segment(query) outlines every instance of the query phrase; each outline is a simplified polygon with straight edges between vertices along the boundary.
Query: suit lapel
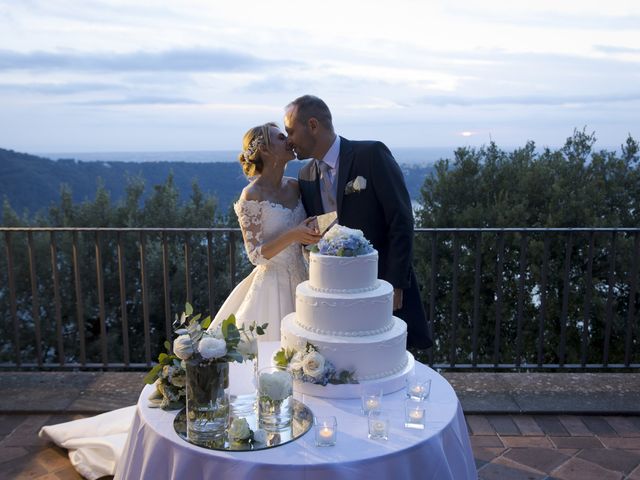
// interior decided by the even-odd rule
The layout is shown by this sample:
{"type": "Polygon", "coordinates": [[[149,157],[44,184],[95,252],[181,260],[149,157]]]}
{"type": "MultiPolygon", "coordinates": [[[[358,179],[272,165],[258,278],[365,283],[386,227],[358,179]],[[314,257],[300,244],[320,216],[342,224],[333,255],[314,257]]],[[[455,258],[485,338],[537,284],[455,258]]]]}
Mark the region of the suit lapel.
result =
{"type": "Polygon", "coordinates": [[[352,143],[348,140],[340,136],[339,170],[338,174],[337,193],[336,191],[337,200],[337,207],[338,217],[340,218],[343,197],[346,184],[350,174],[350,172],[354,157],[354,153],[352,143]]]}

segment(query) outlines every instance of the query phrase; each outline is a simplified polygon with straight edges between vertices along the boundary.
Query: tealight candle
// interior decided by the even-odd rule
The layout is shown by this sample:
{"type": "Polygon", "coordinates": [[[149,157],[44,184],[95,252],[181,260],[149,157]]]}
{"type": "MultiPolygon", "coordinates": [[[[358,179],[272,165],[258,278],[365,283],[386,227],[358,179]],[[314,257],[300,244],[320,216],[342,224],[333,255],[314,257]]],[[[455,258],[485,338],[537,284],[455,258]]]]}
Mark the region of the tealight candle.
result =
{"type": "Polygon", "coordinates": [[[366,402],[366,406],[368,410],[373,410],[378,408],[379,406],[379,402],[377,399],[373,398],[369,398],[366,402]]]}
{"type": "Polygon", "coordinates": [[[431,379],[420,378],[415,376],[407,377],[406,384],[406,389],[407,397],[416,400],[424,400],[428,398],[430,393],[431,383],[431,379]]]}
{"type": "Polygon", "coordinates": [[[337,421],[335,416],[331,416],[327,417],[314,417],[315,439],[316,446],[321,447],[332,446],[336,444],[337,430],[337,421]]]}
{"type": "Polygon", "coordinates": [[[413,420],[422,420],[424,416],[424,412],[421,410],[411,410],[409,413],[409,417],[413,420]]]}
{"type": "Polygon", "coordinates": [[[369,412],[368,425],[368,438],[375,439],[388,440],[388,418],[385,412],[378,410],[373,410],[369,412]]]}
{"type": "Polygon", "coordinates": [[[362,413],[366,415],[373,410],[377,410],[381,407],[382,403],[382,391],[377,388],[372,390],[367,389],[363,389],[361,394],[362,406],[362,413]]]}
{"type": "Polygon", "coordinates": [[[425,407],[424,402],[407,399],[405,402],[405,428],[416,429],[425,429],[425,407]]]}
{"type": "Polygon", "coordinates": [[[424,391],[424,387],[419,385],[417,385],[410,388],[411,393],[417,396],[418,396],[422,395],[424,391]]]}
{"type": "Polygon", "coordinates": [[[384,422],[380,421],[374,421],[372,424],[372,431],[377,434],[384,433],[386,429],[386,426],[384,422]]]}

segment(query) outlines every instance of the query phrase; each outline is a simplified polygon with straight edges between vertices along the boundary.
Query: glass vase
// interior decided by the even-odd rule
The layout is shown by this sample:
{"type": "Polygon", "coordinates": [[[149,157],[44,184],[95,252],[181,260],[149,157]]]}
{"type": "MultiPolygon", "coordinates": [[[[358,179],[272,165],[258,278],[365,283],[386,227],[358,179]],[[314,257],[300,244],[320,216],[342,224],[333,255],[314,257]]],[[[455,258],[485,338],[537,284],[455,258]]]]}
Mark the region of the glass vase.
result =
{"type": "Polygon", "coordinates": [[[293,379],[291,373],[284,368],[276,367],[269,367],[258,370],[258,413],[259,427],[267,431],[274,431],[286,429],[291,427],[292,419],[292,411],[293,379]]]}
{"type": "Polygon", "coordinates": [[[257,408],[257,399],[255,378],[257,378],[258,364],[258,358],[256,354],[253,358],[245,359],[242,363],[236,362],[231,363],[229,368],[230,374],[230,388],[229,388],[232,417],[239,418],[255,416],[257,408]]]}
{"type": "Polygon", "coordinates": [[[226,433],[229,423],[229,364],[225,362],[205,362],[193,365],[186,363],[186,401],[187,437],[190,442],[201,446],[218,448],[224,445],[226,433]]]}

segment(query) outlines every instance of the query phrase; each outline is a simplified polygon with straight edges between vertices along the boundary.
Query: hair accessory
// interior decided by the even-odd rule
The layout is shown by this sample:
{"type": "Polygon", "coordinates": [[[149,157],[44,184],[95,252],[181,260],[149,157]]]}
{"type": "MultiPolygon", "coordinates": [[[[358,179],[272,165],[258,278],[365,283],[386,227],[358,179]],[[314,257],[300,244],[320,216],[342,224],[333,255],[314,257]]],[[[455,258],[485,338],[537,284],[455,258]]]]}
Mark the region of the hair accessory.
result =
{"type": "Polygon", "coordinates": [[[254,155],[258,148],[261,140],[262,140],[262,135],[257,135],[249,144],[249,145],[246,150],[245,149],[242,153],[243,157],[246,162],[251,162],[251,157],[254,155]]]}

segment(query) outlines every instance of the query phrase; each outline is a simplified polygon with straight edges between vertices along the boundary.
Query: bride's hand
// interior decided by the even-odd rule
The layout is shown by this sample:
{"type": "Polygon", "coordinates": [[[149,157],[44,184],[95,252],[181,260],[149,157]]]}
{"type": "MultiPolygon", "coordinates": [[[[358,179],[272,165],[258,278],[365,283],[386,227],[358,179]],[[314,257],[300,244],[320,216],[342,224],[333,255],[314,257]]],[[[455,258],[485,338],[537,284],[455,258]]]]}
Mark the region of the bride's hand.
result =
{"type": "Polygon", "coordinates": [[[315,233],[319,235],[320,234],[318,222],[316,216],[313,216],[308,218],[302,223],[304,223],[309,227],[313,229],[315,233]]]}
{"type": "Polygon", "coordinates": [[[306,219],[293,229],[292,228],[293,237],[295,242],[300,243],[304,245],[308,245],[317,243],[321,238],[318,230],[317,221],[315,217],[311,217],[306,219]]]}

